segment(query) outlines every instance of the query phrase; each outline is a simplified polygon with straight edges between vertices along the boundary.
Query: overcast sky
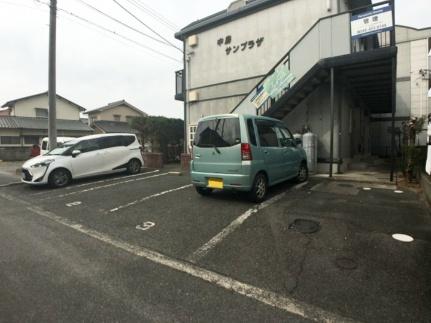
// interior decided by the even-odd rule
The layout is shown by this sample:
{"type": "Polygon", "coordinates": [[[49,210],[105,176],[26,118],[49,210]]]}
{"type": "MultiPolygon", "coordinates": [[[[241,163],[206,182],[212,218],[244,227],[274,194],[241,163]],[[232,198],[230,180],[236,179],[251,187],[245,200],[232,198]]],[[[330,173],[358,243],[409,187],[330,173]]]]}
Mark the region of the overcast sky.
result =
{"type": "MultiPolygon", "coordinates": [[[[110,32],[101,30],[60,10],[57,25],[57,93],[89,109],[93,109],[114,101],[124,99],[152,115],[160,115],[183,118],[183,103],[174,100],[175,85],[174,80],[174,72],[182,68],[182,53],[172,47],[166,46],[119,25],[86,6],[81,0],[58,0],[58,8],[70,12],[124,36],[140,44],[134,44],[110,32]],[[142,47],[146,46],[171,58],[164,57],[142,47]]],[[[0,0],[0,105],[9,100],[33,94],[47,90],[49,7],[34,0],[0,0]]],[[[173,33],[191,22],[226,8],[232,0],[117,0],[177,47],[182,47],[182,43],[174,39],[173,33]],[[144,4],[147,11],[151,8],[161,14],[170,23],[162,23],[144,11],[132,5],[132,2],[144,4]]],[[[431,25],[431,9],[430,0],[397,0],[397,23],[417,27],[426,27],[431,25]]],[[[112,1],[104,0],[82,0],[147,34],[152,33],[112,1]]],[[[46,3],[50,0],[39,0],[46,3]]]]}

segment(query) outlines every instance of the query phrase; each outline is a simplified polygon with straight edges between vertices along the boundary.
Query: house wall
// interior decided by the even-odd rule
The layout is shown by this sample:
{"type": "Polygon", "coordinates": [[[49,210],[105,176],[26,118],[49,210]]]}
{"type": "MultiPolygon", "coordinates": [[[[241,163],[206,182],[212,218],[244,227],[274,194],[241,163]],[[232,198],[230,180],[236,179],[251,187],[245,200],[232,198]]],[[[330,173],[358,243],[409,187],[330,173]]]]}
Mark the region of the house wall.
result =
{"type": "MultiPolygon", "coordinates": [[[[361,153],[368,153],[370,149],[369,126],[369,121],[365,114],[365,109],[359,105],[354,103],[351,93],[340,83],[335,83],[334,135],[333,156],[335,160],[340,161],[338,165],[333,168],[334,172],[339,171],[344,171],[347,167],[349,162],[354,155],[361,153]]],[[[317,144],[318,170],[322,172],[328,172],[329,168],[328,162],[330,157],[330,83],[325,83],[318,87],[293,110],[283,120],[293,133],[300,133],[305,126],[317,135],[318,145],[317,144]]]]}
{"type": "Polygon", "coordinates": [[[330,0],[291,0],[255,13],[196,34],[198,38],[198,45],[191,48],[186,40],[186,55],[189,59],[185,66],[186,74],[185,84],[187,90],[195,91],[198,95],[198,100],[194,102],[189,102],[187,109],[188,138],[192,138],[190,126],[196,125],[199,118],[212,114],[229,113],[236,105],[250,90],[303,35],[319,18],[336,13],[347,9],[344,1],[330,0]],[[217,40],[226,39],[226,35],[231,37],[231,44],[218,45],[217,40]],[[253,47],[249,49],[248,44],[243,51],[241,44],[250,41],[254,41],[253,47]],[[256,45],[256,40],[261,37],[265,38],[260,46],[256,45]],[[228,47],[232,48],[228,55],[226,51],[228,47]],[[328,4],[332,10],[328,12],[328,4]],[[238,45],[239,49],[233,53],[238,45]]]}
{"type": "Polygon", "coordinates": [[[3,109],[5,110],[0,110],[0,116],[9,116],[10,114],[10,109],[3,109]]]}
{"type": "MultiPolygon", "coordinates": [[[[429,38],[431,38],[431,28],[423,29],[419,30],[412,28],[401,26],[396,26],[396,38],[398,50],[397,59],[397,77],[396,116],[395,128],[402,130],[402,122],[407,120],[411,117],[418,117],[425,116],[431,112],[431,100],[427,96],[429,83],[428,76],[423,77],[419,72],[422,69],[430,69],[430,65],[428,56],[429,50],[429,38]]],[[[391,127],[390,114],[385,115],[375,115],[374,117],[384,118],[383,121],[373,122],[371,131],[373,140],[373,145],[372,154],[383,156],[388,156],[390,152],[391,142],[391,137],[389,131],[391,127]]],[[[426,145],[426,136],[424,131],[419,136],[418,145],[426,145]]],[[[400,139],[397,135],[396,140],[396,147],[399,151],[399,143],[400,139]]]]}
{"type": "Polygon", "coordinates": [[[121,105],[103,111],[93,112],[89,112],[88,115],[90,120],[96,120],[117,121],[114,119],[114,115],[120,115],[121,119],[118,121],[123,121],[123,122],[127,121],[126,117],[130,116],[131,117],[139,117],[144,115],[144,112],[140,113],[129,107],[125,105],[121,105]]]}
{"type": "MultiPolygon", "coordinates": [[[[48,95],[43,95],[41,96],[33,97],[16,102],[11,114],[12,116],[29,117],[36,117],[36,112],[35,108],[41,108],[48,109],[48,95]]],[[[57,119],[74,120],[80,120],[80,112],[79,108],[74,105],[67,102],[61,99],[57,98],[56,101],[56,111],[57,119]]]]}

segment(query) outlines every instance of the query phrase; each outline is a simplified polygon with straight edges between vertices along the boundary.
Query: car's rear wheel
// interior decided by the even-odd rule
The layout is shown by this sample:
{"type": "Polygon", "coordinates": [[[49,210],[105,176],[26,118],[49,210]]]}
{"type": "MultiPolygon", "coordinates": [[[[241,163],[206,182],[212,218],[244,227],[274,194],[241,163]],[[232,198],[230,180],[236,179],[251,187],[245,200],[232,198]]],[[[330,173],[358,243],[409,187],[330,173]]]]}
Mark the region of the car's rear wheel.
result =
{"type": "Polygon", "coordinates": [[[195,186],[195,188],[197,192],[198,193],[203,196],[207,196],[211,194],[213,190],[213,189],[205,187],[195,186]]]}
{"type": "Polygon", "coordinates": [[[249,197],[251,201],[259,203],[265,200],[268,190],[268,181],[266,176],[262,173],[258,173],[255,178],[253,184],[252,189],[249,194],[249,197]]]}
{"type": "Polygon", "coordinates": [[[296,176],[296,181],[300,183],[304,182],[308,180],[308,168],[306,162],[302,162],[299,168],[297,178],[296,176]]]}
{"type": "Polygon", "coordinates": [[[130,174],[136,174],[140,172],[141,168],[141,163],[140,161],[136,159],[131,159],[127,165],[127,172],[130,174]]]}
{"type": "Polygon", "coordinates": [[[68,185],[70,183],[71,179],[71,175],[69,171],[65,169],[60,168],[55,170],[49,175],[48,182],[51,187],[58,188],[64,187],[68,185]]]}

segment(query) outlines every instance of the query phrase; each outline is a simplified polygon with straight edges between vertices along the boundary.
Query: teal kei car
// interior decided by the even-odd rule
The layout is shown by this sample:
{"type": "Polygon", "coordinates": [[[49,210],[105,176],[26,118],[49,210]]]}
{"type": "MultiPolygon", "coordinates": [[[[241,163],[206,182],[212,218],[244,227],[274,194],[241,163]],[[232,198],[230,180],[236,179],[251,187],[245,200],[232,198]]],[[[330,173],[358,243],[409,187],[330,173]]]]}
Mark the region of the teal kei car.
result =
{"type": "Polygon", "coordinates": [[[306,181],[308,177],[307,161],[305,152],[300,146],[300,140],[295,140],[288,128],[279,120],[267,117],[247,115],[226,114],[204,117],[198,123],[192,149],[191,176],[192,182],[199,194],[208,195],[215,189],[249,191],[250,198],[257,203],[264,200],[270,186],[291,179],[296,179],[300,182],[306,181]]]}

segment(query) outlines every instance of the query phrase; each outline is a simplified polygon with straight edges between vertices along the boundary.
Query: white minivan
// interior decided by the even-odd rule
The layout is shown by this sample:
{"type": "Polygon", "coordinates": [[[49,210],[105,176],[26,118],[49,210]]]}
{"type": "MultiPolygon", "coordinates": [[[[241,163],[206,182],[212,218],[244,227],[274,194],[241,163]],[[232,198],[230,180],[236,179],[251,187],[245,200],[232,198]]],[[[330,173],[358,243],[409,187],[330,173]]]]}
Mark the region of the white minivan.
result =
{"type": "MultiPolygon", "coordinates": [[[[49,139],[48,137],[44,137],[41,142],[41,144],[40,155],[44,155],[46,153],[50,150],[49,143],[49,139]]],[[[64,144],[65,143],[71,140],[77,139],[73,137],[57,137],[57,147],[62,147],[64,144]]]]}
{"type": "Polygon", "coordinates": [[[22,167],[22,182],[35,185],[49,184],[54,187],[63,187],[69,184],[72,179],[80,178],[109,173],[121,170],[126,170],[131,174],[139,173],[144,163],[141,154],[141,146],[135,134],[107,134],[84,136],[64,143],[62,147],[55,148],[44,155],[33,158],[24,163],[22,167]]]}

